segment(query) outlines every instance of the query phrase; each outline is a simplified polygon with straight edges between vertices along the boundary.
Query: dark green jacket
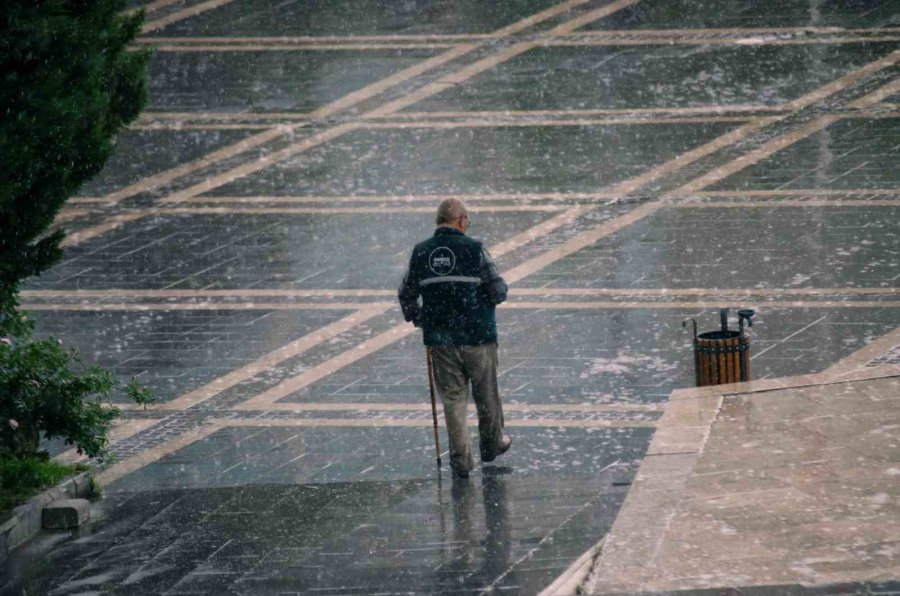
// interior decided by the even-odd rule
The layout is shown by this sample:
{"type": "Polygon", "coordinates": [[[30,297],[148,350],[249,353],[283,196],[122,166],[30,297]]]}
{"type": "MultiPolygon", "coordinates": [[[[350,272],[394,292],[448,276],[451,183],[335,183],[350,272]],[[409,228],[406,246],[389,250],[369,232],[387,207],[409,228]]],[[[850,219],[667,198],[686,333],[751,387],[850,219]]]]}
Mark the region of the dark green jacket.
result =
{"type": "Polygon", "coordinates": [[[481,242],[451,228],[439,227],[431,238],[416,245],[411,256],[408,269],[399,290],[398,295],[405,319],[424,329],[424,344],[430,346],[463,345],[483,345],[497,342],[495,306],[507,298],[507,286],[481,242]]]}

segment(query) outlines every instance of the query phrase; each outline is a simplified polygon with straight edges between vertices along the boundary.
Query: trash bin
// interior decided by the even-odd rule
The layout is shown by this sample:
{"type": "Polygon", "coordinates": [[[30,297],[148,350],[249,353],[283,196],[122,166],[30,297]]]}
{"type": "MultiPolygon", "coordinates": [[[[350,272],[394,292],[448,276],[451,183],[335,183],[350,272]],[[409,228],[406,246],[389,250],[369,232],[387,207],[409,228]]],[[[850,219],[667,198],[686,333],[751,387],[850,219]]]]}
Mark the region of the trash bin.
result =
{"type": "Polygon", "coordinates": [[[739,330],[729,330],[727,319],[729,309],[720,309],[721,330],[697,334],[697,322],[693,319],[686,319],[683,323],[683,327],[687,327],[687,322],[692,320],[694,335],[693,343],[695,367],[695,379],[697,386],[705,386],[741,382],[750,380],[750,342],[744,331],[745,320],[748,327],[752,325],[752,318],[756,312],[750,309],[738,310],[739,322],[739,330]]]}

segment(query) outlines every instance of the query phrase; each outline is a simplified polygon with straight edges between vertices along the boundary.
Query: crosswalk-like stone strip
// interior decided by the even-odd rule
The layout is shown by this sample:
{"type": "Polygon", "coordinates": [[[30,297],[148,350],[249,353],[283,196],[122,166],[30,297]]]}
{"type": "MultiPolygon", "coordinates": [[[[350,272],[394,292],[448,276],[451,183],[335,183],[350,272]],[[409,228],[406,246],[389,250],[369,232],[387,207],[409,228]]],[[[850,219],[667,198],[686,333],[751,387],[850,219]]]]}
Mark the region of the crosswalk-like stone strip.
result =
{"type": "Polygon", "coordinates": [[[589,204],[594,204],[618,197],[611,192],[599,192],[597,193],[523,193],[519,194],[505,193],[469,194],[465,193],[432,195],[392,195],[296,196],[247,196],[243,197],[221,196],[199,196],[188,199],[184,203],[229,204],[315,204],[319,203],[335,205],[347,203],[374,203],[385,206],[407,203],[425,203],[435,206],[447,198],[457,198],[470,204],[476,210],[479,202],[511,202],[516,204],[543,201],[566,204],[574,202],[583,202],[589,204]]]}
{"type": "Polygon", "coordinates": [[[154,174],[99,198],[109,204],[114,204],[126,199],[157,188],[178,179],[266,144],[281,137],[295,133],[300,128],[307,125],[303,121],[289,126],[282,126],[274,127],[225,147],[216,150],[204,156],[161,172],[154,174]]]}
{"type": "Polygon", "coordinates": [[[850,29],[831,27],[812,27],[775,27],[743,28],[739,27],[729,28],[640,29],[600,30],[579,31],[567,35],[602,36],[642,36],[657,37],[662,35],[675,36],[714,36],[731,35],[735,36],[778,35],[842,34],[860,34],[864,33],[881,34],[889,34],[900,31],[900,27],[854,28],[850,29]]]}
{"type": "MultiPolygon", "coordinates": [[[[840,43],[858,43],[892,41],[898,38],[896,29],[850,29],[839,32],[832,30],[802,30],[754,29],[726,31],[713,29],[676,31],[668,30],[622,31],[578,31],[558,34],[538,33],[531,37],[542,45],[588,46],[593,45],[666,45],[681,44],[780,45],[840,43]]],[[[136,45],[152,45],[156,50],[182,52],[207,51],[350,50],[369,50],[407,48],[445,48],[457,43],[495,39],[497,34],[421,35],[328,36],[234,37],[146,37],[136,39],[136,45]]]]}
{"type": "Polygon", "coordinates": [[[76,312],[163,312],[186,311],[204,311],[293,310],[355,310],[363,308],[381,309],[386,310],[397,305],[392,302],[275,302],[217,302],[202,301],[187,303],[143,303],[131,302],[71,303],[24,303],[21,308],[26,311],[63,312],[67,311],[76,312]]]}
{"type": "Polygon", "coordinates": [[[375,297],[394,296],[397,292],[393,290],[355,289],[211,289],[207,290],[157,289],[115,289],[97,290],[89,289],[67,290],[23,290],[20,295],[24,298],[68,298],[77,299],[100,298],[124,298],[128,297],[139,298],[157,298],[161,299],[178,298],[243,298],[264,297],[268,298],[279,297],[375,297]]]}
{"type": "Polygon", "coordinates": [[[751,113],[782,112],[787,109],[781,106],[759,105],[716,105],[692,107],[624,108],[614,109],[578,109],[479,111],[432,111],[426,112],[406,111],[396,114],[384,116],[381,118],[422,120],[459,118],[510,119],[518,119],[560,117],[568,117],[573,118],[586,117],[609,116],[635,119],[642,116],[661,116],[665,115],[684,116],[694,115],[698,116],[740,114],[751,113]]]}
{"type": "MultiPolygon", "coordinates": [[[[426,415],[416,418],[373,418],[369,419],[355,418],[267,418],[257,417],[241,419],[218,419],[212,423],[228,422],[227,426],[243,427],[248,426],[277,427],[388,427],[392,426],[407,427],[430,427],[433,423],[431,416],[426,415]]],[[[503,421],[506,427],[529,427],[550,428],[557,427],[580,428],[656,428],[656,421],[648,420],[626,420],[551,418],[535,418],[531,419],[511,419],[503,421]]],[[[468,422],[473,426],[477,424],[477,418],[473,415],[468,422]]]]}
{"type": "MultiPolygon", "coordinates": [[[[113,421],[113,425],[107,436],[110,447],[114,447],[118,443],[127,439],[160,422],[160,418],[120,418],[113,421]]],[[[88,459],[84,454],[79,454],[76,448],[71,448],[53,457],[53,459],[61,463],[68,464],[72,464],[82,462],[88,459]]]]}
{"type": "MultiPolygon", "coordinates": [[[[231,290],[140,290],[124,289],[102,290],[23,290],[21,296],[26,299],[55,300],[124,299],[128,298],[143,299],[182,299],[193,300],[199,298],[240,298],[248,301],[253,298],[395,298],[397,290],[384,290],[362,289],[358,290],[336,289],[272,289],[240,288],[231,290]]],[[[517,298],[523,296],[551,297],[556,296],[598,296],[667,298],[675,296],[707,296],[712,297],[731,296],[746,298],[757,296],[768,297],[799,296],[820,296],[881,294],[892,295],[900,293],[900,287],[848,287],[844,288],[510,288],[510,297],[517,298]]],[[[356,307],[362,307],[367,303],[352,303],[356,307]]]]}
{"type": "Polygon", "coordinates": [[[91,214],[93,212],[86,209],[66,208],[61,210],[60,210],[54,220],[53,225],[55,226],[81,218],[91,214]]]}
{"type": "Polygon", "coordinates": [[[888,199],[848,200],[838,198],[828,199],[819,199],[797,200],[747,201],[710,201],[678,203],[672,206],[679,209],[711,209],[734,208],[770,208],[793,207],[846,207],[850,206],[862,208],[871,207],[891,207],[900,206],[900,199],[888,199]]]}
{"type": "MultiPolygon", "coordinates": [[[[493,39],[506,38],[521,33],[529,28],[557,17],[587,4],[591,0],[568,0],[568,1],[555,5],[528,17],[497,30],[490,34],[493,39]]],[[[618,11],[628,6],[628,4],[614,2],[600,10],[612,10],[608,14],[618,11]]],[[[601,18],[607,15],[603,14],[591,18],[589,22],[601,18]]]]}
{"type": "MultiPolygon", "coordinates": [[[[215,417],[236,420],[251,420],[255,419],[274,420],[341,420],[348,424],[358,424],[362,426],[368,421],[370,426],[377,426],[379,421],[432,421],[430,406],[427,410],[405,409],[385,410],[369,409],[357,412],[330,410],[216,410],[215,417]]],[[[590,424],[612,428],[617,427],[628,428],[638,426],[652,427],[660,416],[660,412],[622,411],[618,412],[608,411],[587,412],[569,411],[553,411],[539,412],[507,410],[504,405],[505,424],[515,425],[535,420],[590,424]]],[[[477,414],[472,407],[468,413],[468,419],[473,425],[477,424],[477,414]]],[[[428,403],[427,394],[423,393],[423,403],[428,403]]]]}
{"type": "MultiPolygon", "coordinates": [[[[305,121],[310,119],[310,113],[283,112],[248,113],[244,112],[178,112],[144,111],[137,120],[138,123],[149,123],[161,121],[170,121],[193,122],[203,121],[226,122],[242,121],[257,122],[286,121],[305,121]]],[[[290,123],[288,122],[275,122],[279,123],[290,123]]]]}
{"type": "Polygon", "coordinates": [[[897,64],[900,59],[900,50],[897,50],[880,59],[872,62],[808,94],[789,103],[790,109],[799,111],[843,90],[869,76],[897,64]]]}
{"type": "MultiPolygon", "coordinates": [[[[125,223],[136,221],[146,216],[225,215],[242,215],[363,214],[406,213],[432,213],[435,207],[419,207],[381,205],[369,207],[242,207],[203,206],[135,209],[123,214],[111,217],[106,222],[70,234],[63,242],[64,247],[73,246],[118,228],[125,223]]],[[[898,204],[898,200],[882,199],[860,202],[829,200],[783,201],[766,203],[762,202],[697,202],[675,205],[676,208],[783,207],[795,206],[820,207],[856,205],[879,206],[894,206],[898,204]]],[[[686,197],[694,193],[691,189],[701,185],[708,186],[776,152],[794,142],[782,138],[775,145],[767,148],[770,153],[756,152],[746,155],[741,163],[731,162],[722,168],[715,170],[704,179],[696,180],[669,194],[668,198],[686,197]]],[[[564,207],[557,205],[480,205],[476,202],[469,206],[471,212],[550,212],[559,211],[564,207]]],[[[812,124],[811,129],[820,130],[836,121],[833,117],[825,117],[812,124]]],[[[177,193],[161,200],[165,203],[180,203],[181,195],[177,193]]],[[[191,191],[191,201],[201,202],[205,198],[196,195],[191,191]]],[[[85,211],[67,218],[71,220],[91,214],[85,211]]],[[[608,195],[620,197],[628,192],[611,191],[608,195]]],[[[798,133],[806,136],[805,130],[798,133]]],[[[760,126],[755,122],[754,128],[760,126]]]]}
{"type": "Polygon", "coordinates": [[[271,128],[273,124],[241,123],[217,123],[187,124],[176,122],[167,123],[163,122],[157,122],[148,124],[137,123],[128,127],[130,130],[141,131],[150,131],[167,130],[184,131],[199,130],[203,131],[214,130],[266,130],[271,128]]]}
{"type": "Polygon", "coordinates": [[[269,167],[284,160],[335,139],[353,130],[357,130],[360,125],[353,123],[345,123],[312,135],[296,143],[291,144],[284,148],[262,156],[253,161],[245,163],[220,174],[206,179],[183,190],[175,192],[162,199],[160,203],[178,203],[187,198],[199,195],[269,167]]]}
{"type": "Polygon", "coordinates": [[[850,103],[849,107],[864,109],[874,106],[886,98],[896,94],[900,93],[900,79],[895,80],[856,100],[850,103]]]}
{"type": "Polygon", "coordinates": [[[149,14],[165,7],[182,2],[184,0],[155,0],[150,2],[144,3],[129,8],[122,14],[132,14],[144,10],[145,14],[149,14]]]}
{"type": "Polygon", "coordinates": [[[881,357],[892,350],[900,344],[900,327],[872,341],[864,347],[833,365],[821,373],[824,378],[837,379],[844,375],[849,374],[865,366],[874,359],[881,357]]]}
{"type": "MultiPolygon", "coordinates": [[[[698,300],[694,301],[669,301],[665,302],[631,301],[542,301],[538,302],[512,301],[505,303],[499,308],[514,309],[573,310],[614,309],[681,309],[704,308],[716,309],[722,307],[722,300],[707,301],[698,300]]],[[[800,308],[850,309],[855,308],[900,308],[900,301],[878,300],[857,301],[847,300],[788,301],[784,300],[769,300],[749,303],[751,307],[764,307],[768,309],[787,308],[791,309],[800,308]]]]}
{"type": "Polygon", "coordinates": [[[154,20],[145,22],[142,28],[144,34],[160,29],[177,22],[190,18],[231,3],[236,0],[209,0],[190,6],[184,9],[154,20]]]}
{"type": "Polygon", "coordinates": [[[162,36],[144,37],[136,39],[134,43],[146,45],[165,44],[192,46],[190,45],[306,45],[322,43],[337,44],[353,44],[363,42],[372,43],[383,42],[388,43],[411,42],[450,42],[479,41],[492,38],[496,35],[489,33],[482,34],[409,34],[387,35],[360,35],[340,36],[334,35],[312,36],[240,36],[230,37],[214,36],[192,37],[188,36],[180,37],[166,37],[162,36]]]}
{"type": "MultiPolygon", "coordinates": [[[[125,223],[136,221],[145,217],[170,215],[175,216],[210,215],[250,215],[357,214],[412,213],[433,213],[435,207],[388,206],[366,207],[245,207],[192,207],[152,207],[133,209],[123,214],[112,216],[102,223],[78,231],[68,235],[61,246],[69,247],[97,237],[120,227],[125,223]]],[[[473,204],[469,210],[473,212],[556,212],[565,209],[560,205],[481,205],[473,204]]],[[[216,182],[205,181],[185,191],[175,193],[159,201],[165,204],[176,204],[184,202],[184,198],[195,198],[213,184],[225,183],[220,180],[216,182]]],[[[235,179],[245,176],[250,171],[268,166],[257,162],[231,171],[235,179]]],[[[325,143],[326,139],[308,139],[311,145],[325,143]]]]}
{"type": "MultiPolygon", "coordinates": [[[[473,112],[470,116],[456,115],[442,117],[459,119],[442,121],[435,116],[421,116],[421,112],[411,113],[417,116],[411,119],[408,112],[377,118],[381,121],[356,122],[360,129],[372,130],[411,129],[498,128],[509,127],[619,126],[638,125],[728,123],[748,122],[765,113],[785,114],[792,110],[787,106],[741,111],[733,111],[714,106],[708,106],[699,111],[688,111],[680,112],[678,108],[640,113],[632,110],[623,109],[617,114],[595,114],[591,115],[562,111],[546,114],[549,118],[539,118],[534,115],[512,112],[473,112]]],[[[298,117],[272,122],[261,122],[251,113],[242,118],[226,118],[221,121],[215,118],[181,119],[168,118],[143,120],[129,127],[134,130],[265,130],[275,126],[291,126],[291,121],[307,119],[298,117]]],[[[897,118],[898,114],[881,107],[840,114],[847,118],[897,118]]]]}
{"type": "Polygon", "coordinates": [[[95,475],[95,479],[102,485],[106,485],[123,476],[158,460],[165,456],[191,444],[211,434],[221,427],[212,425],[200,425],[180,433],[165,441],[152,447],[140,450],[106,468],[95,475]]]}
{"type": "Polygon", "coordinates": [[[127,223],[136,221],[144,217],[143,213],[138,212],[136,213],[128,213],[111,216],[103,223],[83,229],[73,233],[68,234],[61,244],[63,248],[70,247],[99,236],[118,228],[127,223]]]}
{"type": "Polygon", "coordinates": [[[247,44],[187,45],[176,45],[172,44],[154,45],[154,51],[183,53],[244,52],[296,51],[311,52],[338,51],[396,50],[409,49],[445,49],[460,45],[452,42],[398,42],[396,43],[380,43],[376,44],[356,43],[329,44],[321,43],[304,45],[286,44],[279,45],[275,44],[257,45],[247,44]]]}
{"type": "MultiPolygon", "coordinates": [[[[300,123],[286,129],[276,128],[245,139],[234,145],[223,148],[188,164],[157,174],[106,196],[107,202],[116,202],[128,197],[136,195],[193,172],[293,132],[300,123]]],[[[416,77],[424,72],[477,48],[478,44],[473,44],[472,48],[460,47],[428,60],[351,94],[310,114],[311,117],[325,117],[371,97],[399,83],[416,77]]],[[[799,109],[851,84],[860,78],[895,63],[897,51],[890,56],[874,63],[790,104],[791,109],[799,109]]],[[[428,86],[419,91],[407,96],[412,102],[402,105],[392,102],[363,116],[369,118],[392,114],[402,108],[443,90],[446,84],[428,86]]],[[[446,82],[455,84],[522,52],[517,51],[510,54],[508,49],[501,57],[489,57],[463,69],[455,75],[455,80],[446,82]]],[[[599,10],[598,19],[624,7],[632,3],[626,2],[620,6],[618,2],[599,10]]],[[[562,12],[585,2],[570,2],[562,12]]],[[[577,26],[567,30],[554,30],[554,35],[570,32],[577,26]]],[[[571,22],[560,27],[571,27],[571,22]]]]}
{"type": "MultiPolygon", "coordinates": [[[[378,214],[401,213],[432,213],[436,210],[434,206],[403,206],[349,207],[211,207],[199,206],[168,208],[150,208],[146,210],[137,209],[133,212],[146,211],[154,215],[222,215],[311,214],[378,214]]],[[[469,210],[474,213],[527,212],[557,212],[563,210],[565,206],[553,205],[472,205],[469,210]]]]}
{"type": "Polygon", "coordinates": [[[713,44],[724,45],[757,46],[805,45],[816,44],[844,44],[895,41],[900,40],[900,36],[864,37],[824,37],[816,38],[810,37],[783,39],[762,37],[750,38],[714,38],[710,37],[693,39],[666,37],[631,39],[621,38],[595,39],[550,39],[543,41],[540,45],[550,47],[624,46],[663,45],[708,45],[713,44]]]}
{"type": "Polygon", "coordinates": [[[731,191],[727,190],[698,191],[693,193],[694,196],[703,197],[792,197],[804,196],[817,197],[826,196],[847,197],[858,196],[871,197],[882,195],[887,196],[900,195],[900,189],[880,188],[882,189],[787,189],[731,191]]]}
{"type": "Polygon", "coordinates": [[[635,119],[596,118],[526,120],[510,119],[501,115],[496,118],[440,121],[431,120],[419,121],[373,122],[359,124],[361,129],[391,130],[396,129],[433,129],[518,127],[605,126],[626,126],[672,124],[725,123],[742,123],[754,120],[751,116],[724,116],[714,115],[688,118],[672,116],[668,117],[635,119]]]}
{"type": "MultiPolygon", "coordinates": [[[[417,112],[408,111],[370,119],[401,122],[413,120],[420,121],[459,118],[493,120],[500,121],[604,117],[633,120],[651,117],[663,118],[668,116],[685,117],[694,116],[702,119],[687,120],[691,122],[702,122],[704,116],[751,115],[786,112],[788,108],[781,106],[755,105],[713,105],[697,107],[590,109],[475,111],[466,112],[454,111],[417,112]]],[[[193,126],[200,129],[231,124],[236,128],[282,124],[286,125],[311,119],[311,114],[283,112],[258,113],[200,112],[195,113],[175,112],[144,112],[132,129],[175,129],[193,126]]]]}
{"type": "MultiPolygon", "coordinates": [[[[227,311],[346,310],[364,306],[382,309],[396,308],[397,304],[393,302],[339,303],[280,302],[274,303],[245,302],[239,303],[206,302],[189,303],[59,303],[55,304],[39,303],[26,303],[22,305],[22,310],[37,312],[163,312],[186,311],[227,311]]],[[[670,309],[717,308],[722,305],[722,299],[715,300],[667,301],[594,301],[590,300],[572,301],[545,300],[539,301],[510,300],[500,305],[499,309],[534,310],[621,310],[646,309],[651,310],[670,309]]],[[[819,300],[809,301],[768,299],[749,303],[748,306],[773,308],[827,308],[842,309],[865,308],[895,308],[900,306],[900,301],[878,299],[868,300],[819,300]]],[[[381,347],[389,345],[407,334],[392,335],[393,340],[381,347]]]]}
{"type": "MultiPolygon", "coordinates": [[[[765,142],[756,149],[737,158],[694,179],[675,190],[664,194],[663,200],[683,199],[696,192],[702,190],[720,180],[755,163],[768,156],[826,127],[846,115],[831,114],[814,121],[800,129],[765,142]]],[[[900,51],[896,51],[889,55],[866,65],[787,104],[788,108],[793,111],[801,110],[844,90],[854,84],[867,77],[894,65],[900,60],[900,51]]],[[[766,124],[782,121],[787,116],[774,116],[766,124]]]]}
{"type": "MultiPolygon", "coordinates": [[[[165,184],[181,178],[284,137],[288,137],[307,124],[303,122],[297,122],[284,126],[276,126],[232,144],[214,151],[200,158],[153,175],[104,196],[105,202],[116,203],[128,198],[157,188],[165,184]]],[[[477,44],[471,44],[454,48],[435,57],[428,59],[363,88],[326,105],[304,116],[310,119],[327,117],[383,92],[396,85],[419,76],[475,50],[477,44]]]]}
{"type": "MultiPolygon", "coordinates": [[[[359,128],[361,121],[341,124],[248,163],[243,164],[169,196],[162,200],[167,203],[176,203],[204,193],[266,168],[359,128]]],[[[485,70],[503,62],[528,49],[518,44],[464,67],[426,87],[431,95],[444,88],[447,82],[458,84],[485,70]]],[[[370,86],[359,92],[350,94],[310,114],[315,118],[322,118],[374,96],[370,86]]],[[[638,0],[618,0],[603,8],[593,11],[557,27],[564,29],[590,15],[596,20],[633,4],[638,0]]],[[[589,0],[571,0],[571,1],[524,20],[532,24],[554,17],[584,3],[589,0]]],[[[396,111],[397,102],[409,101],[414,103],[420,100],[422,89],[387,104],[387,109],[396,111]]],[[[483,44],[463,44],[447,53],[457,52],[459,56],[473,51],[483,44]]],[[[392,85],[389,77],[380,83],[386,89],[392,85]]],[[[384,107],[362,116],[363,120],[373,113],[384,113],[384,107]]],[[[503,28],[504,35],[511,34],[515,29],[503,28]]],[[[406,74],[397,83],[414,78],[406,74]]]]}
{"type": "MultiPolygon", "coordinates": [[[[278,403],[268,406],[265,411],[292,412],[352,412],[356,413],[372,411],[383,412],[408,411],[431,412],[430,403],[418,403],[341,402],[306,402],[304,403],[278,403]]],[[[626,403],[592,404],[526,404],[508,403],[503,406],[504,411],[512,412],[535,413],[557,412],[584,413],[661,412],[666,407],[662,404],[626,403]]]]}
{"type": "MultiPolygon", "coordinates": [[[[384,105],[363,115],[362,118],[375,118],[393,114],[424,99],[437,94],[447,89],[448,85],[456,85],[472,77],[539,46],[538,42],[522,42],[513,45],[498,53],[487,57],[467,66],[452,74],[442,77],[412,93],[384,105]]],[[[571,32],[580,27],[615,13],[635,4],[638,0],[617,0],[605,6],[588,12],[583,15],[570,20],[550,30],[549,35],[557,35],[571,32]]]]}
{"type": "Polygon", "coordinates": [[[900,344],[898,344],[880,356],[874,358],[864,365],[867,367],[874,367],[888,365],[900,365],[900,344]]]}
{"type": "Polygon", "coordinates": [[[157,0],[147,4],[131,8],[125,11],[125,14],[132,14],[144,9],[146,14],[150,14],[168,6],[181,3],[184,0],[157,0]]]}
{"type": "MultiPolygon", "coordinates": [[[[325,427],[340,428],[406,427],[429,428],[432,424],[431,416],[426,415],[416,418],[326,418],[264,417],[256,416],[245,418],[220,418],[202,419],[196,416],[177,422],[182,428],[171,428],[172,438],[165,437],[149,446],[140,445],[132,451],[118,452],[119,460],[96,474],[95,478],[102,485],[107,485],[130,473],[149,465],[222,429],[234,427],[257,427],[272,428],[279,427],[312,428],[325,427]]],[[[507,421],[509,427],[570,428],[598,429],[603,428],[655,428],[656,420],[622,420],[555,418],[541,417],[507,421]]],[[[474,416],[469,423],[478,424],[474,416]]],[[[171,417],[171,422],[176,422],[177,417],[171,417]]]]}
{"type": "Polygon", "coordinates": [[[777,137],[755,149],[700,177],[693,180],[664,196],[665,199],[674,199],[687,197],[697,190],[701,190],[734,174],[789,146],[829,126],[839,120],[838,116],[828,115],[817,118],[804,126],[790,133],[777,137]]]}
{"type": "MultiPolygon", "coordinates": [[[[374,298],[396,298],[396,290],[379,289],[214,289],[202,290],[178,289],[158,290],[154,289],[58,290],[23,290],[20,297],[31,300],[78,300],[82,301],[125,298],[170,300],[175,299],[193,300],[200,299],[242,299],[248,301],[255,298],[374,298]]],[[[568,296],[575,297],[605,296],[622,298],[641,297],[660,299],[689,296],[704,297],[748,297],[822,296],[895,295],[900,294],[900,287],[774,288],[530,288],[512,287],[510,291],[511,298],[568,296]]],[[[369,303],[343,303],[359,309],[369,303]]],[[[525,243],[524,239],[515,241],[525,243]]]]}
{"type": "Polygon", "coordinates": [[[337,321],[308,334],[248,364],[168,402],[151,406],[150,409],[169,410],[180,410],[193,407],[246,380],[253,378],[261,372],[299,355],[387,311],[388,307],[378,306],[367,306],[337,321]]]}
{"type": "MultiPolygon", "coordinates": [[[[206,156],[166,171],[156,174],[106,196],[107,202],[114,203],[153,189],[207,167],[294,133],[304,122],[284,127],[276,127],[215,151],[206,156]]],[[[329,117],[339,112],[378,95],[400,84],[414,79],[426,73],[483,47],[483,41],[460,45],[349,94],[308,114],[309,118],[316,119],[329,117]]],[[[503,28],[490,35],[491,39],[498,39],[514,34],[546,20],[554,18],[591,0],[569,0],[503,28]]],[[[215,8],[212,3],[204,3],[191,8],[205,7],[215,8]]],[[[179,19],[194,15],[185,13],[178,13],[179,19]]],[[[284,155],[291,155],[295,151],[290,151],[284,155]]],[[[168,15],[167,20],[176,15],[168,15]]],[[[225,2],[234,0],[215,0],[225,2]]]]}

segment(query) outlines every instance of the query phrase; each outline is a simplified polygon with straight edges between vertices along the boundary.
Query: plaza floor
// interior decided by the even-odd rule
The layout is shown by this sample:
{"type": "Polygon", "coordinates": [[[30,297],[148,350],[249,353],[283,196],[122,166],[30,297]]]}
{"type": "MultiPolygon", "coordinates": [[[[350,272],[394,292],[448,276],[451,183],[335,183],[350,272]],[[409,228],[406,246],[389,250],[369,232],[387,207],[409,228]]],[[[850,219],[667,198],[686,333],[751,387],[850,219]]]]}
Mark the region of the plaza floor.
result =
{"type": "MultiPolygon", "coordinates": [[[[0,589],[29,594],[541,593],[611,531],[643,462],[669,412],[669,396],[693,385],[691,337],[682,320],[715,329],[720,308],[755,308],[751,370],[758,381],[896,363],[900,336],[900,10],[881,0],[842,2],[687,0],[334,1],[158,0],[145,5],[148,18],[138,45],[152,45],[149,108],[121,137],[107,168],[70,201],[58,221],[68,232],[64,259],[22,292],[40,332],[60,338],[85,358],[153,388],[159,402],[145,410],[128,407],[111,437],[114,460],[97,469],[106,497],[94,505],[95,523],[77,536],[53,535],[8,562],[0,589]],[[465,199],[471,211],[471,234],[484,240],[511,287],[510,300],[498,310],[502,393],[513,450],[460,483],[435,466],[424,352],[418,330],[403,322],[394,296],[412,245],[430,234],[435,206],[448,195],[465,199]]],[[[592,589],[704,587],[705,583],[602,582],[598,570],[592,589]]],[[[811,575],[805,582],[841,580],[833,574],[811,575]]],[[[57,448],[56,457],[72,461],[78,455],[57,448]]]]}

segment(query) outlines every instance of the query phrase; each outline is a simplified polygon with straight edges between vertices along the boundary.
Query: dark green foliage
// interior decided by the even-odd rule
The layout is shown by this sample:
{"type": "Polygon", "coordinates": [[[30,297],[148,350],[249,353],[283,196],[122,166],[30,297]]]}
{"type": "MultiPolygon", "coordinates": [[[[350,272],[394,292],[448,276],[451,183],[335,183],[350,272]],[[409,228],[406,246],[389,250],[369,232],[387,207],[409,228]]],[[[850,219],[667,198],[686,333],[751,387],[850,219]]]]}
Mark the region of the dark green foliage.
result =
{"type": "Polygon", "coordinates": [[[42,273],[61,257],[62,230],[49,230],[60,207],[85,181],[99,172],[112,152],[115,133],[137,117],[147,98],[146,70],[148,51],[130,51],[128,45],[140,31],[143,15],[124,16],[127,0],[2,0],[0,8],[0,228],[0,456],[27,459],[37,455],[41,438],[61,437],[91,457],[105,454],[107,432],[118,411],[102,401],[114,391],[124,391],[141,404],[153,400],[146,390],[118,383],[108,371],[82,365],[76,356],[52,339],[33,340],[31,322],[17,312],[19,286],[25,278],[42,273]]]}
{"type": "Polygon", "coordinates": [[[106,449],[106,435],[113,419],[119,414],[118,410],[104,401],[113,391],[122,391],[139,403],[147,403],[153,399],[148,391],[133,384],[123,385],[116,381],[109,372],[99,368],[83,366],[75,353],[65,350],[59,341],[52,339],[36,340],[27,335],[0,338],[0,407],[0,455],[23,458],[37,455],[42,435],[47,438],[60,437],[68,444],[74,444],[79,451],[91,457],[104,456],[106,449]]]}
{"type": "Polygon", "coordinates": [[[112,151],[114,134],[137,117],[147,98],[146,71],[148,52],[126,50],[139,31],[144,15],[123,16],[126,0],[4,0],[0,5],[0,168],[0,314],[0,334],[10,332],[17,319],[11,315],[17,304],[16,295],[21,281],[47,269],[61,257],[62,230],[47,231],[62,205],[87,179],[99,172],[112,151]]]}

